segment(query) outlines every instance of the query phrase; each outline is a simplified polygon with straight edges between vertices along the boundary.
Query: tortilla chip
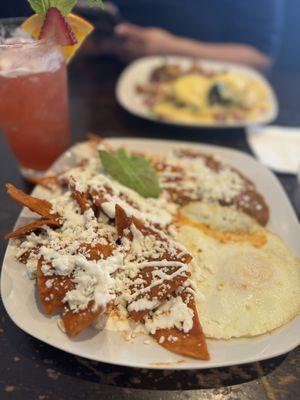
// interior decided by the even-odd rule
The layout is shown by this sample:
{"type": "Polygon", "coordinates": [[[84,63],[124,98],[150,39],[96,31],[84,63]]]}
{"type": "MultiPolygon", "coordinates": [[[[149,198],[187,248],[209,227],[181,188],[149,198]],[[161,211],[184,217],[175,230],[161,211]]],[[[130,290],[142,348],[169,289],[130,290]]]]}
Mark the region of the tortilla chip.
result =
{"type": "Polygon", "coordinates": [[[32,177],[31,176],[30,181],[35,184],[43,187],[51,191],[55,189],[54,188],[58,186],[58,180],[57,176],[53,175],[48,175],[38,178],[32,177]]]}
{"type": "Polygon", "coordinates": [[[40,219],[32,222],[22,227],[16,229],[16,230],[9,233],[5,236],[5,239],[17,238],[18,237],[26,235],[41,228],[46,225],[55,228],[61,226],[55,218],[42,218],[40,219]]]}
{"type": "Polygon", "coordinates": [[[22,191],[23,190],[18,189],[11,184],[6,184],[6,187],[9,195],[14,199],[31,210],[31,211],[36,213],[43,217],[49,217],[50,214],[54,219],[55,215],[57,218],[57,215],[53,214],[51,214],[52,208],[52,204],[46,200],[44,200],[28,195],[22,191]]]}
{"type": "Polygon", "coordinates": [[[50,275],[45,277],[41,270],[41,263],[39,260],[37,272],[37,281],[40,297],[44,310],[47,315],[52,315],[57,310],[61,310],[61,314],[66,332],[69,337],[74,337],[93,322],[103,310],[103,309],[99,307],[94,312],[93,309],[94,302],[90,302],[87,309],[74,313],[69,307],[68,305],[63,303],[63,300],[67,292],[74,289],[75,285],[69,276],[50,275]],[[46,282],[51,282],[51,287],[47,287],[46,282]]]}
{"type": "Polygon", "coordinates": [[[106,197],[107,194],[112,195],[113,194],[111,188],[107,187],[104,185],[100,190],[90,189],[89,195],[90,195],[93,205],[101,209],[101,211],[105,213],[101,207],[104,202],[107,202],[106,197]]]}
{"type": "Polygon", "coordinates": [[[194,313],[192,329],[187,333],[174,327],[173,328],[156,330],[155,334],[151,334],[160,345],[173,352],[185,356],[202,360],[209,360],[210,358],[208,351],[206,342],[201,325],[200,323],[194,295],[189,292],[187,288],[182,288],[182,291],[177,295],[180,295],[182,299],[194,313]]]}
{"type": "MultiPolygon", "coordinates": [[[[194,298],[184,287],[181,292],[182,299],[188,301],[188,306],[194,311],[193,328],[186,334],[176,328],[159,330],[153,335],[158,342],[163,337],[175,339],[174,341],[166,340],[163,346],[177,353],[204,360],[209,359],[205,340],[199,320],[194,298]]],[[[124,210],[117,204],[115,215],[117,231],[120,236],[124,236],[131,241],[133,236],[130,230],[132,224],[145,236],[150,235],[154,235],[157,239],[168,240],[155,229],[153,229],[141,221],[134,217],[128,217],[124,210]]],[[[165,300],[179,288],[183,282],[185,282],[190,275],[187,270],[185,276],[177,275],[171,280],[164,280],[162,284],[151,287],[146,296],[142,294],[136,297],[135,301],[144,298],[149,301],[156,300],[161,303],[165,300]]],[[[190,254],[183,252],[181,248],[175,255],[166,253],[157,258],[149,259],[149,261],[179,261],[183,263],[189,263],[193,257],[190,254]]],[[[153,267],[149,266],[142,269],[137,276],[138,280],[142,279],[143,283],[143,288],[149,286],[153,279],[153,272],[157,269],[162,269],[163,267],[153,267]]],[[[142,321],[149,313],[149,309],[129,312],[129,317],[136,321],[142,321]]],[[[132,293],[140,291],[141,287],[139,284],[133,284],[130,288],[132,293]]],[[[168,274],[173,274],[179,267],[168,267],[169,271],[163,271],[168,274]]]]}
{"type": "Polygon", "coordinates": [[[119,236],[123,236],[130,240],[132,240],[132,234],[129,230],[132,223],[132,217],[128,217],[126,213],[123,209],[123,208],[116,204],[115,211],[115,222],[117,230],[119,236]],[[128,230],[128,233],[124,233],[125,230],[128,230]]]}
{"type": "Polygon", "coordinates": [[[103,138],[99,135],[92,133],[88,133],[87,135],[88,141],[94,144],[98,144],[102,142],[103,140],[103,138]]]}
{"type": "Polygon", "coordinates": [[[36,255],[38,253],[41,246],[41,244],[36,244],[35,246],[27,250],[18,257],[17,256],[18,261],[24,264],[26,264],[28,260],[33,254],[36,255]]]}
{"type": "MultiPolygon", "coordinates": [[[[157,262],[162,261],[162,266],[152,266],[150,265],[141,269],[137,275],[132,281],[133,283],[129,288],[132,294],[139,293],[142,288],[149,288],[149,290],[137,296],[131,304],[141,299],[145,299],[147,301],[157,300],[158,304],[163,301],[179,287],[183,282],[187,280],[190,275],[189,271],[184,271],[180,274],[176,275],[176,273],[181,267],[175,266],[164,266],[163,261],[169,261],[180,262],[185,264],[191,261],[192,258],[190,254],[183,252],[179,247],[177,252],[172,254],[165,253],[149,257],[146,261],[150,262],[153,261],[157,262]],[[163,271],[164,274],[169,275],[175,274],[175,276],[171,279],[163,279],[162,282],[151,287],[155,273],[155,271],[163,271]]],[[[162,236],[157,230],[153,229],[134,217],[128,217],[123,209],[117,204],[115,214],[117,230],[120,236],[125,236],[127,239],[132,240],[133,236],[130,230],[132,224],[141,232],[144,237],[148,235],[153,235],[159,240],[167,243],[169,239],[165,236],[162,236]]],[[[130,318],[136,321],[140,321],[149,313],[149,309],[146,308],[138,311],[128,310],[130,318]]]]}
{"type": "Polygon", "coordinates": [[[73,199],[76,201],[79,207],[82,214],[86,211],[91,208],[91,204],[87,193],[81,192],[75,189],[75,187],[74,183],[70,183],[70,191],[71,189],[73,199]]]}
{"type": "MultiPolygon", "coordinates": [[[[72,281],[72,274],[68,275],[44,275],[42,268],[43,257],[41,257],[38,262],[37,271],[37,283],[41,302],[46,314],[51,315],[56,310],[60,310],[66,332],[69,337],[73,337],[92,323],[98,316],[102,312],[106,311],[106,307],[99,307],[94,311],[94,302],[90,302],[86,309],[75,312],[70,309],[68,304],[63,302],[65,297],[68,292],[76,288],[76,284],[72,281]]],[[[116,246],[112,245],[105,245],[98,243],[93,246],[88,243],[82,243],[78,252],[83,251],[87,260],[93,260],[106,259],[111,255],[116,246]]]]}
{"type": "MultiPolygon", "coordinates": [[[[43,258],[40,258],[38,262],[37,271],[37,282],[41,301],[44,307],[46,314],[52,314],[57,309],[63,307],[63,299],[68,291],[73,290],[75,287],[71,276],[53,275],[44,275],[41,269],[43,258]],[[45,284],[49,280],[48,286],[45,284]]],[[[83,243],[79,246],[85,253],[86,258],[89,260],[94,260],[105,259],[111,255],[115,247],[108,245],[97,244],[93,246],[87,243],[83,243]]]]}
{"type": "Polygon", "coordinates": [[[115,246],[111,245],[105,245],[98,243],[93,246],[89,243],[83,243],[79,246],[84,252],[85,257],[89,260],[93,260],[96,261],[101,259],[105,259],[112,255],[112,253],[115,248],[115,246]]]}
{"type": "Polygon", "coordinates": [[[87,309],[78,311],[80,312],[74,313],[66,304],[63,308],[62,314],[61,314],[66,332],[69,337],[74,337],[83,330],[93,323],[96,318],[106,310],[102,307],[98,307],[94,311],[94,303],[92,300],[88,305],[87,309]]]}
{"type": "MultiPolygon", "coordinates": [[[[103,214],[110,218],[110,217],[102,207],[102,204],[105,203],[110,202],[112,197],[114,197],[113,190],[108,186],[104,184],[101,189],[96,190],[94,189],[90,189],[89,191],[89,195],[91,199],[93,206],[95,207],[94,210],[101,210],[103,214]]],[[[120,191],[118,194],[119,199],[125,202],[133,208],[137,209],[135,210],[140,210],[140,208],[137,203],[130,199],[127,194],[120,191]]]]}
{"type": "MultiPolygon", "coordinates": [[[[149,291],[136,297],[135,301],[143,298],[150,301],[156,299],[158,303],[162,302],[172,293],[184,282],[187,280],[190,275],[190,273],[186,271],[183,275],[176,275],[173,279],[169,280],[164,280],[161,284],[151,287],[149,291]]],[[[142,286],[134,283],[130,288],[131,292],[134,293],[139,292],[142,287],[146,287],[150,286],[153,280],[153,273],[157,270],[161,270],[164,268],[155,266],[155,267],[150,266],[142,269],[136,278],[139,279],[141,278],[144,282],[142,286]]],[[[149,311],[147,308],[143,310],[135,311],[129,311],[130,318],[137,322],[142,321],[145,316],[148,315],[149,311]]],[[[170,275],[176,272],[180,267],[167,267],[164,272],[166,275],[170,275]]]]}
{"type": "Polygon", "coordinates": [[[45,311],[46,315],[51,315],[55,311],[62,308],[63,304],[63,299],[68,291],[75,289],[75,284],[71,280],[70,276],[50,275],[44,275],[42,271],[42,263],[43,259],[41,257],[38,262],[37,269],[37,284],[41,302],[45,311]]]}
{"type": "Polygon", "coordinates": [[[29,250],[25,251],[22,255],[18,257],[18,261],[24,264],[26,264],[31,254],[31,251],[33,250],[29,250]]]}
{"type": "MultiPolygon", "coordinates": [[[[144,235],[142,236],[152,235],[156,237],[156,239],[166,242],[171,241],[168,237],[163,234],[161,234],[158,230],[153,228],[149,225],[147,225],[142,221],[134,217],[128,217],[125,211],[117,204],[115,208],[115,222],[119,236],[123,236],[130,240],[134,239],[130,230],[131,225],[134,224],[137,229],[144,235]]],[[[177,261],[188,264],[192,260],[192,256],[187,252],[183,252],[182,248],[178,248],[177,254],[171,254],[165,253],[161,255],[161,259],[156,257],[149,260],[156,261],[160,261],[163,259],[167,261],[177,261]]]]}
{"type": "Polygon", "coordinates": [[[44,275],[41,269],[42,265],[42,258],[38,261],[37,274],[37,283],[41,302],[43,306],[44,310],[47,315],[52,315],[57,310],[61,310],[61,314],[66,332],[69,337],[73,337],[90,325],[98,316],[98,315],[104,311],[104,307],[99,307],[94,311],[94,302],[90,302],[87,309],[81,310],[75,313],[70,309],[68,305],[63,302],[63,300],[67,292],[76,288],[70,276],[48,275],[44,275]]]}

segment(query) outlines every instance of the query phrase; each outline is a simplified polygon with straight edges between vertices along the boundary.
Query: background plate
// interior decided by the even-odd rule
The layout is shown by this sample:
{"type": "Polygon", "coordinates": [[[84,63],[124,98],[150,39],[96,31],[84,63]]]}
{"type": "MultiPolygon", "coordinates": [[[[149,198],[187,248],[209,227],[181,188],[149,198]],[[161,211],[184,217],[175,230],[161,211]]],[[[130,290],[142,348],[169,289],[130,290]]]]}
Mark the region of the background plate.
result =
{"type": "Polygon", "coordinates": [[[116,88],[116,97],[121,106],[129,112],[137,116],[166,124],[178,126],[201,127],[219,128],[234,127],[244,127],[252,125],[271,123],[278,116],[278,105],[276,97],[268,81],[258,72],[248,67],[231,63],[203,60],[198,63],[206,69],[215,71],[228,70],[235,72],[241,72],[259,80],[267,87],[272,107],[260,117],[249,122],[245,121],[241,122],[236,121],[224,123],[225,122],[217,122],[210,124],[204,123],[186,123],[167,121],[161,120],[151,114],[148,108],[144,103],[143,97],[136,92],[136,85],[148,82],[150,74],[152,73],[153,69],[166,63],[175,63],[186,69],[196,60],[188,57],[178,56],[152,56],[139,59],[128,66],[120,76],[116,88]]]}
{"type": "MultiPolygon", "coordinates": [[[[208,340],[208,344],[211,360],[207,362],[189,359],[172,353],[166,350],[153,341],[150,337],[142,335],[130,342],[125,341],[123,333],[107,331],[99,332],[92,328],[86,330],[75,339],[71,340],[62,332],[58,328],[56,322],[57,317],[50,318],[43,315],[36,295],[34,281],[29,281],[23,265],[14,260],[14,247],[9,243],[3,264],[1,279],[1,292],[4,305],[9,315],[16,325],[29,334],[53,346],[70,353],[87,358],[98,361],[135,367],[169,369],[187,369],[219,367],[252,362],[269,358],[285,353],[296,347],[300,342],[300,316],[283,327],[268,334],[249,339],[234,339],[226,341],[208,340]],[[149,340],[151,344],[144,344],[145,339],[149,340]]],[[[270,208],[271,213],[270,226],[272,230],[279,234],[292,249],[300,256],[300,229],[297,218],[281,185],[272,173],[250,156],[238,151],[214,146],[193,144],[182,142],[141,139],[119,138],[109,140],[111,145],[123,146],[140,151],[146,149],[151,152],[161,153],[173,147],[183,146],[210,152],[217,155],[237,168],[255,182],[259,191],[263,194],[270,208]]],[[[86,144],[80,144],[73,147],[70,152],[65,153],[54,165],[53,170],[60,170],[63,166],[72,164],[74,155],[79,150],[87,149],[86,144]]],[[[31,214],[28,210],[23,210],[17,222],[17,226],[24,224],[31,214]]],[[[37,188],[33,191],[34,195],[45,196],[45,189],[37,188]]]]}

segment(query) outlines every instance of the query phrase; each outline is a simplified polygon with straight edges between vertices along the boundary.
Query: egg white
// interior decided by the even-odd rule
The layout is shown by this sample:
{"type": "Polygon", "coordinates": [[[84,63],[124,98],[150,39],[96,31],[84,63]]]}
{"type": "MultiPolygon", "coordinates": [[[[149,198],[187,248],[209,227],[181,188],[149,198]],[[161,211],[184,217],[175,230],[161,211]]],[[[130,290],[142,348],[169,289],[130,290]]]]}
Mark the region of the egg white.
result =
{"type": "Polygon", "coordinates": [[[179,238],[194,255],[192,270],[192,276],[198,293],[197,302],[200,319],[204,332],[207,337],[219,339],[227,339],[235,337],[247,337],[263,334],[283,325],[295,317],[300,312],[300,268],[299,261],[278,236],[266,231],[267,241],[262,247],[254,247],[249,241],[221,243],[197,229],[189,226],[182,226],[179,231],[179,238]]]}

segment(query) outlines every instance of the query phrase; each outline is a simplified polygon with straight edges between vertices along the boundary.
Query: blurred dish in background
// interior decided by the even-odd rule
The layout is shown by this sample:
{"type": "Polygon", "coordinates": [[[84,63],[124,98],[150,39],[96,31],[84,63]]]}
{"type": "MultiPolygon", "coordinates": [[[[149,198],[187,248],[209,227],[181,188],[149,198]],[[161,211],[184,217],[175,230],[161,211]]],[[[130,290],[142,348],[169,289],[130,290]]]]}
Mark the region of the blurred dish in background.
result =
{"type": "Polygon", "coordinates": [[[128,111],[138,116],[167,123],[190,126],[209,127],[241,127],[259,123],[262,124],[270,122],[276,118],[278,111],[277,101],[274,93],[268,82],[257,72],[247,67],[227,63],[201,60],[199,63],[190,58],[175,56],[160,57],[156,56],[141,59],[131,64],[122,74],[117,85],[116,94],[119,103],[128,111]]]}

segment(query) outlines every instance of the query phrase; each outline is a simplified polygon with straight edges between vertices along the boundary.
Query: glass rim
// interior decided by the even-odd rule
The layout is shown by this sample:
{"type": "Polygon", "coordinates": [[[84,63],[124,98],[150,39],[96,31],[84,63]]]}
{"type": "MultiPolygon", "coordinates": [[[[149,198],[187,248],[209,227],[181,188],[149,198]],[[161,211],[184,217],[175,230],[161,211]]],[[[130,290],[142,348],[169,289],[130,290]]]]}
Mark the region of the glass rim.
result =
{"type": "MultiPolygon", "coordinates": [[[[20,41],[12,43],[8,43],[2,42],[0,37],[0,49],[11,49],[26,48],[26,49],[43,47],[47,46],[56,47],[60,47],[51,39],[47,39],[37,40],[33,38],[31,39],[33,40],[24,41],[20,41]]],[[[0,18],[0,28],[2,24],[4,28],[6,27],[15,25],[16,28],[21,26],[20,25],[29,17],[11,17],[7,18],[0,18]]]]}
{"type": "Polygon", "coordinates": [[[32,41],[26,41],[22,42],[22,41],[11,43],[1,43],[1,40],[0,43],[0,49],[11,49],[26,48],[26,49],[46,47],[59,47],[53,40],[49,39],[37,40],[33,39],[32,41]]]}

